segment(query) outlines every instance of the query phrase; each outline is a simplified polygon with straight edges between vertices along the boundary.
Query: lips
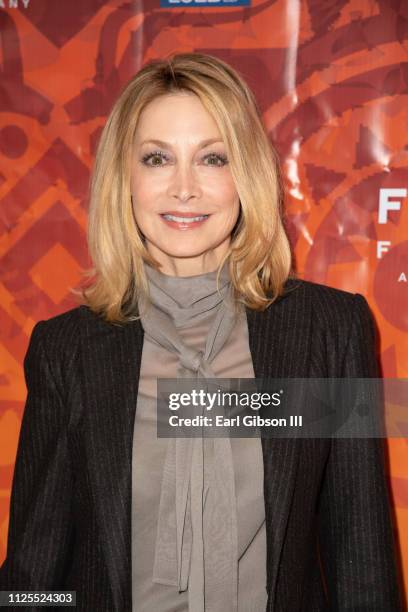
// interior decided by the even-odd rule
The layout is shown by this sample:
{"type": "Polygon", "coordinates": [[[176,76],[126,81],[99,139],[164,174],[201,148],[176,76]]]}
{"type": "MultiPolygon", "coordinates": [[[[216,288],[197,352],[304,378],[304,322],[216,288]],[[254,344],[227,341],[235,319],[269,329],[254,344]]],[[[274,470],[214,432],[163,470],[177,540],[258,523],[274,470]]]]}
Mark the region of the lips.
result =
{"type": "Polygon", "coordinates": [[[194,230],[194,229],[202,226],[208,219],[210,215],[201,215],[201,216],[194,214],[194,216],[188,215],[190,216],[182,216],[174,215],[169,213],[167,214],[165,213],[160,215],[164,223],[166,223],[168,227],[178,230],[184,231],[189,230],[194,230]]]}
{"type": "Polygon", "coordinates": [[[192,218],[202,216],[207,216],[208,214],[209,213],[196,212],[192,212],[172,211],[167,211],[163,213],[159,213],[163,216],[164,215],[170,215],[178,217],[183,217],[192,218]]]}

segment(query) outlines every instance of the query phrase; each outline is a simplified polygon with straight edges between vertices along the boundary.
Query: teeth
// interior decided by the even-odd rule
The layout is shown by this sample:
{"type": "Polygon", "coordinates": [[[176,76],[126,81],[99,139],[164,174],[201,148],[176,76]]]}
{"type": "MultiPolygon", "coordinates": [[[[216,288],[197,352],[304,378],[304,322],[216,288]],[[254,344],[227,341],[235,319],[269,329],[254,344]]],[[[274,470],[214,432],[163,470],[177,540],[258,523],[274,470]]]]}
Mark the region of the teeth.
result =
{"type": "Polygon", "coordinates": [[[163,215],[165,219],[174,221],[179,222],[187,223],[195,221],[200,221],[208,217],[209,215],[198,216],[193,218],[187,217],[179,217],[167,214],[163,215]]]}

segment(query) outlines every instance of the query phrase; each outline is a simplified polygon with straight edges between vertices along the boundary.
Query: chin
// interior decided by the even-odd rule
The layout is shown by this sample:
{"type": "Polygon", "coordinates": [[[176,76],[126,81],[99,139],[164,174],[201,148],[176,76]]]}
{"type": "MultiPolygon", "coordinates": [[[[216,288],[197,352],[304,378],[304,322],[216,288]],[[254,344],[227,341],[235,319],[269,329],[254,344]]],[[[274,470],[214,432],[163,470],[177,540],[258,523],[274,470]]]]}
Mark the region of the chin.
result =
{"type": "MultiPolygon", "coordinates": [[[[198,255],[208,250],[214,249],[217,245],[213,240],[206,239],[202,237],[201,239],[196,235],[185,236],[183,232],[180,231],[176,237],[169,237],[168,235],[164,237],[159,241],[150,242],[158,249],[171,255],[186,256],[191,256],[198,255]]],[[[185,233],[190,232],[188,229],[185,233]]]]}
{"type": "Polygon", "coordinates": [[[211,252],[213,248],[205,248],[201,249],[193,248],[187,249],[189,248],[179,248],[169,249],[169,245],[166,245],[166,248],[160,249],[162,253],[169,257],[180,258],[192,258],[201,256],[207,252],[211,252]]]}
{"type": "Polygon", "coordinates": [[[182,236],[177,240],[168,240],[157,242],[149,241],[151,246],[155,252],[160,252],[164,254],[168,257],[187,258],[199,257],[207,252],[211,252],[215,249],[217,245],[206,241],[202,241],[198,242],[197,239],[191,239],[184,241],[182,236]]]}

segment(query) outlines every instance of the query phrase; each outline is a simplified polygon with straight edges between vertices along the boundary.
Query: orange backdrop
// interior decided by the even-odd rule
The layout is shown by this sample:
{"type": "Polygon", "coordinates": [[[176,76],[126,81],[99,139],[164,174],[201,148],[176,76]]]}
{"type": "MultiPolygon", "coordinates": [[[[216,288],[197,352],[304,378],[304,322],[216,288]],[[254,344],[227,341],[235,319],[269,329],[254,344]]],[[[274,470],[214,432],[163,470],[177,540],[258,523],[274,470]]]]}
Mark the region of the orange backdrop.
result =
{"type": "MultiPolygon", "coordinates": [[[[234,6],[237,2],[194,5],[194,0],[174,0],[171,7],[160,6],[160,1],[87,0],[83,2],[36,0],[0,0],[0,362],[0,564],[6,553],[10,489],[26,390],[21,366],[34,323],[76,306],[67,289],[79,285],[81,269],[89,265],[86,249],[87,197],[89,173],[100,131],[119,89],[146,61],[178,51],[199,51],[219,56],[240,71],[257,96],[269,134],[281,156],[286,183],[289,230],[301,277],[366,295],[375,316],[381,339],[381,358],[384,377],[408,378],[408,238],[408,3],[397,0],[254,0],[246,6],[234,6]]],[[[408,469],[407,438],[393,438],[388,441],[390,482],[400,553],[401,576],[408,583],[408,469]]]]}

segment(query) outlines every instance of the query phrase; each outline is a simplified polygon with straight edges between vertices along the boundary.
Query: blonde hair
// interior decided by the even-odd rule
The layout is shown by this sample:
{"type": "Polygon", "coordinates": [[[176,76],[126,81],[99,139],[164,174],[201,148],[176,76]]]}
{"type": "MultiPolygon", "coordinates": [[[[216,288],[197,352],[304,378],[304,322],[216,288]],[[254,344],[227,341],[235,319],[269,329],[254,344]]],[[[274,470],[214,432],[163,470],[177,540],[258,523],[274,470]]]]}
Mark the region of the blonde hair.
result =
{"type": "Polygon", "coordinates": [[[180,53],[166,59],[154,60],[147,64],[128,82],[115,103],[100,137],[90,184],[90,207],[88,225],[88,246],[94,268],[84,272],[84,277],[92,277],[92,282],[78,292],[89,307],[110,322],[121,323],[139,318],[137,304],[138,296],[148,297],[148,285],[143,261],[158,269],[159,265],[148,252],[134,218],[130,188],[130,165],[132,144],[141,112],[152,101],[161,95],[189,92],[196,94],[216,122],[226,147],[230,168],[240,200],[240,214],[231,236],[229,248],[218,269],[217,288],[221,269],[227,259],[231,280],[237,300],[254,310],[265,310],[283,291],[283,285],[291,274],[291,252],[283,221],[283,191],[277,156],[268,138],[257,103],[252,92],[241,76],[228,64],[211,55],[199,53],[180,53]]]}

